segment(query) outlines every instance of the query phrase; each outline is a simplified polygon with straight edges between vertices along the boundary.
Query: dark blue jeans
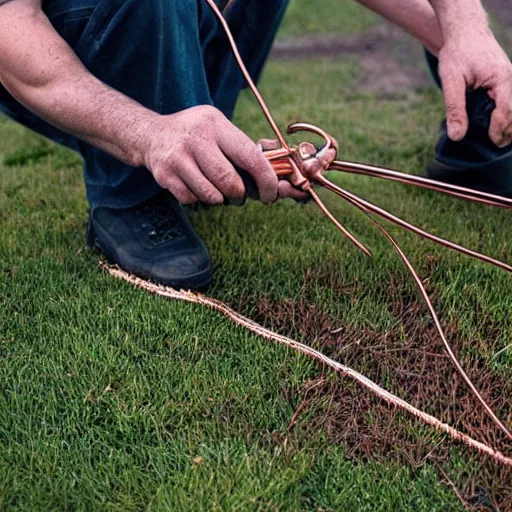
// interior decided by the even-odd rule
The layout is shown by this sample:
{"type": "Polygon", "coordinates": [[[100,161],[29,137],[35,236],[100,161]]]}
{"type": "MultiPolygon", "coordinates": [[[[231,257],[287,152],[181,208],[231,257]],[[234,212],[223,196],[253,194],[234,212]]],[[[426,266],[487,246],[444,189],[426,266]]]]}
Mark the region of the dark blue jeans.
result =
{"type": "MultiPolygon", "coordinates": [[[[55,28],[71,47],[90,72],[107,84],[160,114],[170,114],[198,105],[214,105],[231,117],[239,92],[245,85],[219,24],[204,0],[49,0],[43,2],[43,8],[55,28]]],[[[84,157],[84,169],[87,197],[92,206],[126,207],[142,202],[161,190],[148,170],[130,167],[111,156],[53,127],[24,108],[0,85],[0,109],[13,119],[55,141],[79,152],[84,157]]],[[[253,78],[258,79],[289,0],[237,0],[230,11],[230,22],[241,53],[253,78]]]]}

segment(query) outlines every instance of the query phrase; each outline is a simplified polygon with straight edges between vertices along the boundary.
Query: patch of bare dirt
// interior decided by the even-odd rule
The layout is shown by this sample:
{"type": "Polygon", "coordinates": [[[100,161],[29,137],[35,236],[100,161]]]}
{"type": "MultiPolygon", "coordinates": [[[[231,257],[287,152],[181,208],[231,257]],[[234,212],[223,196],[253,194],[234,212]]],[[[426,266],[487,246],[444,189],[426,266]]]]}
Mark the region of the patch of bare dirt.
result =
{"type": "MultiPolygon", "coordinates": [[[[359,285],[347,282],[342,276],[336,277],[328,271],[311,272],[304,276],[304,298],[299,301],[272,302],[261,298],[250,306],[253,318],[264,325],[286,335],[305,340],[331,357],[352,367],[411,403],[478,439],[508,454],[512,454],[512,444],[492,423],[456,372],[432,323],[427,321],[423,304],[404,290],[401,284],[394,282],[384,284],[393,298],[392,313],[398,319],[396,324],[388,333],[358,328],[328,317],[308,302],[308,288],[317,285],[328,285],[335,292],[352,295],[359,285]]],[[[345,379],[341,380],[328,372],[298,389],[288,390],[288,399],[297,406],[289,428],[299,428],[305,431],[325,431],[331,443],[342,444],[348,456],[359,460],[400,461],[416,469],[427,463],[436,465],[441,475],[471,510],[512,511],[512,470],[499,467],[485,457],[463,448],[464,457],[472,462],[463,476],[453,474],[448,463],[453,443],[444,436],[423,425],[417,420],[398,410],[391,408],[355,384],[345,379]]],[[[490,369],[484,360],[476,357],[462,359],[462,364],[481,393],[500,417],[511,424],[512,380],[490,369]]],[[[462,354],[468,343],[476,345],[475,353],[485,353],[500,340],[498,326],[489,325],[486,341],[461,339],[456,325],[448,325],[446,331],[456,354],[462,354]]]]}
{"type": "Polygon", "coordinates": [[[274,46],[271,58],[289,60],[293,59],[318,58],[344,59],[356,56],[359,60],[360,72],[356,85],[356,89],[361,92],[370,92],[388,96],[424,88],[432,85],[424,64],[423,51],[420,45],[396,26],[386,22],[382,23],[362,33],[353,35],[323,35],[277,41],[274,46]]]}

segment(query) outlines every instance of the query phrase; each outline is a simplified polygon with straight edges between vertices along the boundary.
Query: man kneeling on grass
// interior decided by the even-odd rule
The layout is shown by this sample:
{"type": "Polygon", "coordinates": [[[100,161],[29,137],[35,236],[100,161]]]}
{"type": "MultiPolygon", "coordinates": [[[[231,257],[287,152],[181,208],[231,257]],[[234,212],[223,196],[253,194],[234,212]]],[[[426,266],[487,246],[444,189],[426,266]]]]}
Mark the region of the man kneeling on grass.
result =
{"type": "MultiPolygon", "coordinates": [[[[181,205],[195,203],[222,204],[225,198],[243,198],[246,192],[235,166],[253,176],[261,200],[270,204],[280,197],[301,198],[303,194],[277,178],[257,145],[229,121],[244,81],[217,20],[204,0],[0,0],[0,108],[10,117],[44,135],[79,152],[83,157],[87,196],[91,206],[87,240],[126,270],[159,283],[192,289],[205,288],[211,281],[212,267],[206,247],[194,231],[181,205]]],[[[446,99],[447,119],[430,172],[433,176],[504,194],[512,194],[512,65],[492,34],[480,0],[360,0],[366,5],[407,30],[427,48],[429,63],[446,99]],[[490,125],[487,118],[494,105],[485,92],[496,102],[490,125]]],[[[259,77],[287,5],[287,0],[217,0],[231,27],[253,79],[259,77]]]]}

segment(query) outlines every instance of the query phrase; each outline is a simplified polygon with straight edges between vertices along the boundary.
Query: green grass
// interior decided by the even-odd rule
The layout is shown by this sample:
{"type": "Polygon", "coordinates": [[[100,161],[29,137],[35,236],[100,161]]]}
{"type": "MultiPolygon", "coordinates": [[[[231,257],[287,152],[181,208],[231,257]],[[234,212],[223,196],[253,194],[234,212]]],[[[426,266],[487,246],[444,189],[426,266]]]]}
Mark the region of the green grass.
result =
{"type": "MultiPolygon", "coordinates": [[[[290,351],[258,339],[211,312],[198,307],[162,301],[104,275],[96,266],[97,256],[83,249],[87,209],[78,157],[47,142],[7,120],[0,120],[0,509],[35,510],[289,510],[411,511],[458,510],[459,502],[429,463],[418,469],[396,464],[346,460],[342,446],[330,445],[323,432],[286,431],[297,404],[286,393],[321,373],[317,365],[290,351]]],[[[316,283],[309,295],[313,305],[344,322],[384,331],[395,322],[387,290],[377,285],[393,279],[414,290],[389,246],[361,216],[335,200],[327,199],[338,216],[374,250],[374,261],[368,261],[355,251],[314,207],[285,202],[269,207],[254,202],[243,208],[204,209],[191,215],[197,228],[206,241],[218,268],[211,294],[234,304],[248,296],[280,300],[300,298],[304,273],[319,266],[339,275],[348,284],[358,282],[350,296],[316,283]]],[[[382,100],[352,92],[358,63],[311,62],[270,63],[261,88],[281,126],[300,119],[320,124],[339,139],[344,158],[383,164],[419,174],[432,151],[443,106],[437,91],[425,91],[411,97],[382,100]]],[[[427,254],[441,257],[429,280],[445,320],[456,322],[466,340],[484,339],[489,322],[501,326],[500,349],[512,343],[512,288],[509,276],[404,234],[399,238],[424,277],[428,275],[427,254]]],[[[342,175],[337,179],[348,187],[435,232],[509,261],[512,229],[508,214],[389,184],[342,175]]],[[[270,134],[250,95],[242,96],[235,122],[256,139],[270,134]]],[[[494,359],[490,353],[483,354],[489,366],[508,374],[512,369],[511,350],[494,359]]],[[[466,460],[467,449],[455,448],[453,461],[466,460]]],[[[302,22],[289,20],[288,27],[302,22]]]]}
{"type": "Polygon", "coordinates": [[[309,0],[291,0],[288,13],[280,33],[284,37],[320,34],[348,34],[357,33],[377,23],[379,19],[377,15],[361,6],[354,0],[327,1],[309,0]]]}

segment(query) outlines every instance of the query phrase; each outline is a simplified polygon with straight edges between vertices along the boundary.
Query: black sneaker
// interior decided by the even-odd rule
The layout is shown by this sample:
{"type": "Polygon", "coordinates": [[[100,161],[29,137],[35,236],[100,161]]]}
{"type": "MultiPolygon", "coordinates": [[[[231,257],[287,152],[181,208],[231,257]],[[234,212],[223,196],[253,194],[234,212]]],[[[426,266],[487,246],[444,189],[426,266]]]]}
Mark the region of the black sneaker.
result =
{"type": "Polygon", "coordinates": [[[179,289],[204,290],[208,287],[212,279],[212,266],[209,254],[205,245],[195,232],[189,219],[175,198],[167,192],[161,192],[156,196],[137,206],[127,209],[116,209],[96,206],[90,213],[87,236],[88,246],[98,249],[105,254],[109,261],[118,265],[123,269],[142,278],[179,289]]]}

